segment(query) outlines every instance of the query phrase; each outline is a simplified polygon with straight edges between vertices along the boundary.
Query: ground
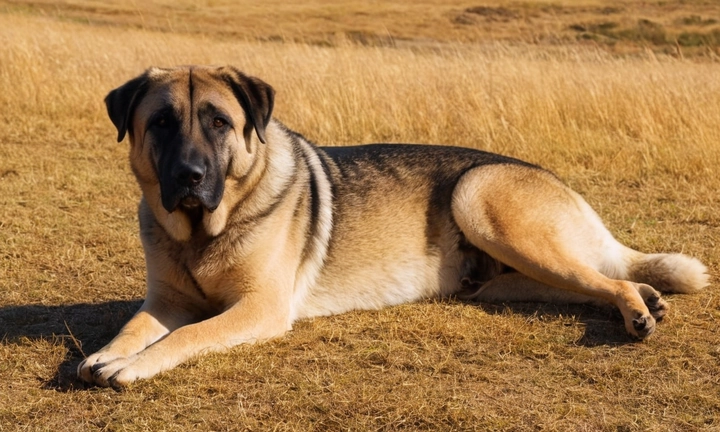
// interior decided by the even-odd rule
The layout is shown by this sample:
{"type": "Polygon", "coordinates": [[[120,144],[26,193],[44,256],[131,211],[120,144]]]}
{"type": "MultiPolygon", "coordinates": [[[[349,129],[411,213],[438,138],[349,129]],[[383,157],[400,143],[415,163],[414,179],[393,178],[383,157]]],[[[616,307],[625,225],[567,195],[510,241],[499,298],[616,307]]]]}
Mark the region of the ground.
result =
{"type": "Polygon", "coordinates": [[[720,304],[716,282],[719,272],[720,66],[717,61],[720,8],[710,1],[448,2],[444,1],[332,2],[168,2],[0,1],[0,355],[0,430],[539,430],[720,430],[720,304]],[[668,296],[672,310],[650,338],[640,344],[625,335],[620,314],[612,308],[532,304],[492,305],[430,300],[416,304],[301,321],[285,338],[201,357],[125,390],[86,388],[73,377],[78,361],[106,343],[139,306],[144,294],[144,263],[138,236],[136,211],[140,193],[129,170],[127,142],[119,143],[102,101],[106,93],[149,67],[193,63],[234,65],[271,83],[277,91],[276,117],[317,143],[331,145],[382,141],[451,144],[505,153],[549,168],[587,199],[622,243],[647,252],[683,252],[701,259],[709,267],[713,284],[697,295],[668,296]]]}

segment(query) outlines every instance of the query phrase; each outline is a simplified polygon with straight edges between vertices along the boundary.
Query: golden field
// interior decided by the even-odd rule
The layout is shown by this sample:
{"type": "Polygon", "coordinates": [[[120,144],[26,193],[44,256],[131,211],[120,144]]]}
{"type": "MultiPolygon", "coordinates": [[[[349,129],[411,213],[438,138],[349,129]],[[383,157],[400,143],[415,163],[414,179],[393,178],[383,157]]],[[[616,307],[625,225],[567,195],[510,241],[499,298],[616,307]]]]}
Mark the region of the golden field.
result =
{"type": "Polygon", "coordinates": [[[713,2],[490,2],[394,1],[378,4],[356,1],[295,3],[120,1],[0,2],[0,430],[602,430],[720,430],[720,299],[716,293],[720,264],[720,71],[713,36],[720,14],[713,2]],[[119,143],[102,101],[106,93],[149,67],[191,64],[232,64],[272,84],[277,91],[275,116],[316,143],[326,145],[389,141],[462,145],[511,155],[547,167],[584,195],[622,242],[647,252],[678,251],[697,257],[709,266],[714,283],[699,295],[669,297],[673,310],[650,339],[638,344],[625,335],[620,315],[610,308],[529,304],[491,305],[436,301],[299,322],[286,338],[204,357],[118,393],[108,389],[83,389],[72,374],[80,359],[106,343],[139,306],[144,293],[144,266],[135,213],[139,194],[127,162],[127,143],[119,143]]]}

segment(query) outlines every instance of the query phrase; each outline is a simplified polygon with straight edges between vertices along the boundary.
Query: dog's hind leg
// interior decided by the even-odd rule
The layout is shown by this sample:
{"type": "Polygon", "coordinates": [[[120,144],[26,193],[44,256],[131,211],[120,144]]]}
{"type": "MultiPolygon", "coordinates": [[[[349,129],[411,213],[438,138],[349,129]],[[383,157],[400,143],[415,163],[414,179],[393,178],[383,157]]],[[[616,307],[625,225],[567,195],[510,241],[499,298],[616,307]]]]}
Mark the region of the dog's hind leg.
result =
{"type": "MultiPolygon", "coordinates": [[[[471,284],[463,289],[457,296],[463,300],[491,303],[526,302],[536,302],[574,304],[590,304],[598,306],[605,306],[609,304],[606,300],[596,297],[589,296],[578,292],[557,288],[538,281],[518,272],[511,272],[501,274],[486,282],[479,284],[471,284]]],[[[661,297],[659,293],[650,286],[646,284],[633,283],[653,317],[656,321],[660,321],[667,313],[669,306],[661,297]]]]}
{"type": "MultiPolygon", "coordinates": [[[[654,331],[656,318],[664,315],[665,305],[652,287],[630,281],[627,260],[629,249],[617,242],[604,226],[597,215],[582,198],[546,171],[521,165],[499,164],[478,167],[464,174],[453,192],[452,212],[457,224],[471,243],[502,263],[512,267],[529,278],[549,287],[570,291],[568,298],[579,299],[590,297],[614,304],[619,308],[624,318],[626,331],[642,339],[654,331]]],[[[546,298],[562,300],[563,296],[547,291],[546,298]]],[[[511,290],[511,285],[501,284],[511,290]]]]}

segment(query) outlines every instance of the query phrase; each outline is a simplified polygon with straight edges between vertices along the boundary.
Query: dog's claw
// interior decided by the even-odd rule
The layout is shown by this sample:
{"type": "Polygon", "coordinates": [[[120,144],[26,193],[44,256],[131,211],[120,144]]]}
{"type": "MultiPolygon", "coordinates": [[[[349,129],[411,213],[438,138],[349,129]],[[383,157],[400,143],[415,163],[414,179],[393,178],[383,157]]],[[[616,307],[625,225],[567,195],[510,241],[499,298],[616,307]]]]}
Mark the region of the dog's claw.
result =
{"type": "Polygon", "coordinates": [[[633,320],[633,326],[635,330],[639,332],[646,328],[646,324],[647,326],[647,321],[645,317],[641,317],[633,320]]]}

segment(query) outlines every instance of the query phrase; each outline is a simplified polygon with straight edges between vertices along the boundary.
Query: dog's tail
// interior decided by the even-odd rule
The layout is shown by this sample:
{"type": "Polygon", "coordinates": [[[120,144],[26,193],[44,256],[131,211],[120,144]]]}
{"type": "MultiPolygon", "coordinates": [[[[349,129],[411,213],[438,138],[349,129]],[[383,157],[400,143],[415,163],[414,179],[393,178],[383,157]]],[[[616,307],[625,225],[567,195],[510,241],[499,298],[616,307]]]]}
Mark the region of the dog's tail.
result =
{"type": "Polygon", "coordinates": [[[707,268],[697,259],[681,254],[644,254],[628,249],[624,260],[627,266],[628,279],[635,282],[647,284],[662,292],[675,293],[695,293],[710,284],[710,277],[707,273],[707,268]]]}

